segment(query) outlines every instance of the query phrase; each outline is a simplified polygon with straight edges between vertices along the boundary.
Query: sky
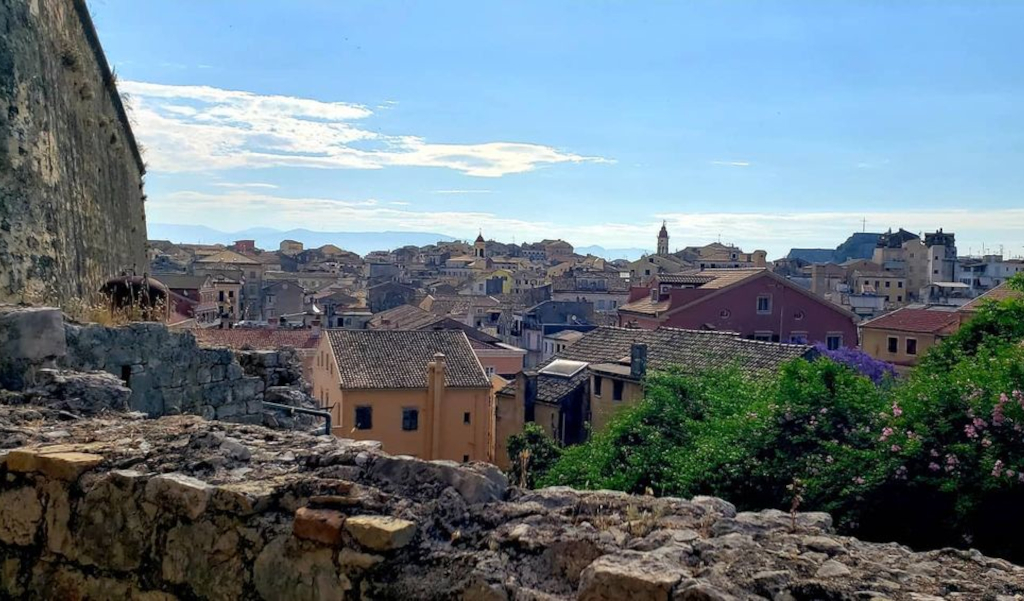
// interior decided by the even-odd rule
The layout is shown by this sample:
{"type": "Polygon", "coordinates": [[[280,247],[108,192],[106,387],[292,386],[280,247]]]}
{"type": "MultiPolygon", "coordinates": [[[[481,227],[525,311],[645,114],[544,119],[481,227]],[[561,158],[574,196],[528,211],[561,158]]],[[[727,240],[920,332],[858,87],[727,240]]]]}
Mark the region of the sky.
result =
{"type": "Polygon", "coordinates": [[[303,228],[325,231],[429,231],[468,239],[477,233],[509,243],[561,237],[574,244],[654,249],[658,227],[666,220],[674,249],[719,240],[782,257],[791,247],[834,247],[856,230],[955,231],[961,254],[1002,247],[1006,256],[1024,255],[1024,38],[1024,2],[749,1],[721,0],[658,2],[445,1],[90,0],[96,27],[131,109],[135,135],[145,148],[148,222],[194,224],[232,232],[250,227],[303,228]]]}

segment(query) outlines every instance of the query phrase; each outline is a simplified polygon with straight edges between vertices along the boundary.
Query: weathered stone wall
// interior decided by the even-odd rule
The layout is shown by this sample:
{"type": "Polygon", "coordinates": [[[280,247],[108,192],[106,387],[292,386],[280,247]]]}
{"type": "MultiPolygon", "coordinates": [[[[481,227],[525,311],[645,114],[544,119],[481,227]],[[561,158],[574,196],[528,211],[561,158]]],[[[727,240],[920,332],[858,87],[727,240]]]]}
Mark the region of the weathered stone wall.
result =
{"type": "Polygon", "coordinates": [[[61,367],[78,371],[105,371],[121,378],[132,391],[130,407],[153,417],[166,415],[193,414],[207,418],[262,424],[264,383],[261,377],[247,376],[231,350],[224,348],[200,348],[191,332],[170,331],[164,324],[145,322],[119,327],[69,324],[65,326],[67,355],[58,361],[61,367]]]}
{"type": "Polygon", "coordinates": [[[585,600],[679,601],[1012,600],[1024,596],[1024,568],[973,551],[948,549],[917,554],[900,545],[867,543],[833,534],[827,514],[768,511],[738,514],[728,502],[703,496],[688,500],[557,489],[527,491],[511,488],[493,466],[431,462],[382,454],[373,443],[348,441],[182,416],[148,420],[112,415],[63,423],[51,409],[0,405],[0,599],[128,599],[156,601],[187,599],[336,600],[340,599],[585,600]]]}
{"type": "Polygon", "coordinates": [[[236,350],[235,355],[247,376],[257,377],[264,381],[266,387],[288,386],[299,388],[308,388],[308,383],[303,380],[303,367],[299,354],[295,349],[284,348],[276,350],[236,350]]]}
{"type": "Polygon", "coordinates": [[[20,299],[27,288],[42,290],[60,300],[87,297],[97,291],[103,280],[124,270],[145,270],[146,227],[142,186],[143,164],[113,78],[98,41],[84,0],[0,0],[0,223],[0,301],[20,299]]]}

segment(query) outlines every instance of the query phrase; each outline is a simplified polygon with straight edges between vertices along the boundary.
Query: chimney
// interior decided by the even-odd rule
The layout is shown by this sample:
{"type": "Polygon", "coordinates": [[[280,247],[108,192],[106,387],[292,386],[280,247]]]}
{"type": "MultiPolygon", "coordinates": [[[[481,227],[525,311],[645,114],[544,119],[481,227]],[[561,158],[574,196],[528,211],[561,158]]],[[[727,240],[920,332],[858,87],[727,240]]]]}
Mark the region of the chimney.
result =
{"type": "Polygon", "coordinates": [[[321,322],[319,318],[312,320],[311,327],[311,337],[315,339],[319,338],[321,334],[321,322]]]}
{"type": "Polygon", "coordinates": [[[630,374],[633,379],[641,379],[646,376],[647,366],[647,355],[648,349],[646,344],[640,343],[635,343],[631,346],[630,359],[630,374]]]}
{"type": "Polygon", "coordinates": [[[535,422],[535,413],[534,409],[537,393],[537,372],[531,371],[521,371],[517,376],[516,388],[517,390],[517,400],[521,400],[521,405],[524,412],[524,422],[535,422]]]}

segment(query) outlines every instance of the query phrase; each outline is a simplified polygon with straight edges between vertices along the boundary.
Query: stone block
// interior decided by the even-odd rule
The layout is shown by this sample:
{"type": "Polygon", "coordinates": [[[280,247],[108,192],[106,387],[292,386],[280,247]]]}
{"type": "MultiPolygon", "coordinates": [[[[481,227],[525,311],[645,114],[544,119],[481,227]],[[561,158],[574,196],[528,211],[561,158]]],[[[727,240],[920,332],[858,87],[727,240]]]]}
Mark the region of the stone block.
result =
{"type": "Polygon", "coordinates": [[[380,563],[384,561],[384,557],[379,555],[360,552],[346,547],[339,552],[338,561],[343,570],[349,573],[368,570],[380,563]]]}
{"type": "Polygon", "coordinates": [[[0,314],[0,357],[7,359],[18,359],[39,362],[61,358],[67,354],[66,337],[62,312],[57,308],[34,307],[18,307],[11,310],[3,310],[0,314]]]}
{"type": "Polygon", "coordinates": [[[25,546],[33,544],[43,516],[43,509],[36,490],[32,487],[25,486],[0,493],[0,542],[12,545],[25,546]]]}
{"type": "Polygon", "coordinates": [[[49,481],[41,488],[46,500],[45,507],[46,541],[48,551],[73,559],[75,559],[72,535],[69,527],[71,516],[71,501],[67,485],[58,481],[49,481]]]}
{"type": "Polygon", "coordinates": [[[338,546],[342,542],[343,526],[345,519],[345,515],[337,511],[325,509],[312,509],[304,506],[296,511],[293,524],[293,533],[296,537],[333,546],[338,546]]]}
{"type": "Polygon", "coordinates": [[[582,601],[611,601],[623,599],[634,601],[669,601],[673,587],[685,576],[690,575],[677,564],[649,554],[629,551],[616,555],[607,555],[600,557],[593,562],[582,572],[578,598],[582,601]]]}
{"type": "Polygon", "coordinates": [[[416,524],[410,521],[386,516],[357,516],[348,518],[345,522],[345,528],[360,545],[375,551],[386,551],[401,548],[410,543],[416,532],[416,524]]]}
{"type": "Polygon", "coordinates": [[[85,472],[101,464],[103,460],[102,456],[88,453],[49,451],[44,447],[32,449],[14,449],[8,455],[8,471],[24,473],[39,472],[50,478],[66,481],[76,481],[85,472]]]}
{"type": "Polygon", "coordinates": [[[239,549],[240,537],[233,528],[222,529],[210,522],[174,526],[167,534],[161,565],[161,576],[170,583],[188,586],[197,598],[226,601],[242,598],[246,572],[239,549]]]}
{"type": "Polygon", "coordinates": [[[196,376],[196,382],[199,384],[207,384],[211,382],[212,377],[211,368],[206,365],[201,365],[195,370],[196,376]]]}
{"type": "Polygon", "coordinates": [[[226,378],[232,381],[241,379],[244,375],[244,371],[238,363],[232,362],[226,366],[226,378]]]}
{"type": "Polygon", "coordinates": [[[267,510],[272,505],[275,488],[275,481],[253,481],[227,484],[217,486],[211,496],[211,507],[215,510],[242,516],[247,516],[267,510]]]}
{"type": "Polygon", "coordinates": [[[266,546],[255,560],[253,568],[253,583],[258,594],[265,601],[290,601],[295,599],[330,600],[346,598],[346,593],[352,589],[352,582],[339,571],[333,560],[333,550],[289,536],[283,536],[275,539],[266,546]]]}
{"type": "Polygon", "coordinates": [[[215,365],[210,368],[211,378],[212,382],[218,382],[224,380],[226,376],[226,370],[224,366],[220,365],[215,365]]]}
{"type": "Polygon", "coordinates": [[[213,487],[202,481],[179,473],[172,473],[154,477],[146,484],[145,493],[146,500],[161,507],[194,520],[205,512],[209,503],[213,487]]]}

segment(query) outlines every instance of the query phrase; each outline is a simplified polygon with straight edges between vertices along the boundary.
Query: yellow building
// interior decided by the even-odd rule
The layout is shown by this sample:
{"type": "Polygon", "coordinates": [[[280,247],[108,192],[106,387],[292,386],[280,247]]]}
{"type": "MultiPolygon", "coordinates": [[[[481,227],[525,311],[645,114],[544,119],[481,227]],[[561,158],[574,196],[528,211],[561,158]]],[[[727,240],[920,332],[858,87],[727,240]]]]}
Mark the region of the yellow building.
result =
{"type": "Polygon", "coordinates": [[[327,330],[321,339],[313,371],[313,391],[321,406],[332,411],[334,436],[362,440],[378,440],[387,453],[410,455],[425,459],[445,459],[457,461],[494,461],[494,416],[492,383],[475,355],[468,339],[462,331],[350,330],[327,330]]]}
{"type": "Polygon", "coordinates": [[[939,307],[932,308],[903,308],[860,324],[861,348],[872,357],[894,364],[903,371],[916,364],[929,348],[944,338],[956,332],[963,318],[968,314],[939,307]]]}

